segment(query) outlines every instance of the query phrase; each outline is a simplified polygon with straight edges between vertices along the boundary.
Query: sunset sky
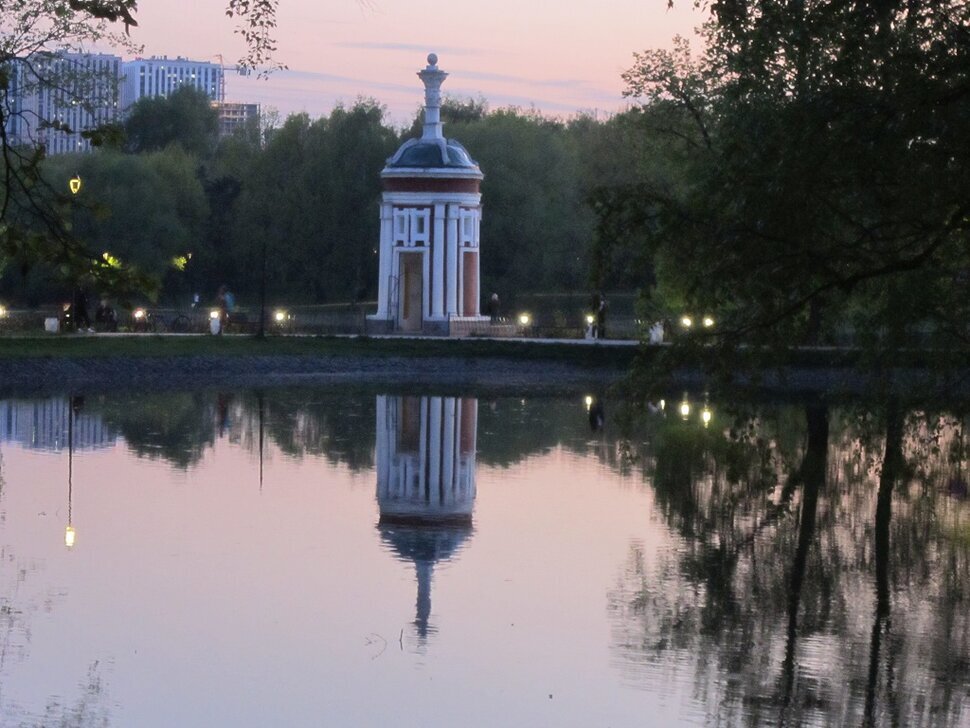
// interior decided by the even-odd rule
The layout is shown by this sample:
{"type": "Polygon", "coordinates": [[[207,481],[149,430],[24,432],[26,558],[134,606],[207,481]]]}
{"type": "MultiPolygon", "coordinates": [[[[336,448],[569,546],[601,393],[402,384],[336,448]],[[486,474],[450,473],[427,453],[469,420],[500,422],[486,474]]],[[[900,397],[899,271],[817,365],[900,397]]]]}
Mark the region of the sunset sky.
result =
{"type": "MultiPolygon", "coordinates": [[[[425,0],[281,0],[278,21],[278,60],[289,68],[264,81],[227,72],[227,100],[250,102],[276,107],[282,115],[305,110],[313,117],[328,113],[336,102],[352,103],[358,96],[373,97],[387,107],[392,123],[406,124],[421,105],[421,86],[414,74],[424,63],[429,50],[439,54],[439,66],[451,74],[444,87],[446,95],[485,98],[493,108],[511,105],[536,108],[549,115],[566,116],[581,111],[613,112],[623,107],[621,73],[632,65],[634,51],[668,46],[674,35],[689,35],[702,19],[689,0],[681,0],[669,11],[666,0],[563,0],[551,4],[513,0],[435,2],[425,0]]],[[[243,53],[243,45],[225,11],[225,0],[140,0],[133,40],[144,46],[144,55],[184,56],[196,60],[223,60],[230,68],[243,53]]]]}

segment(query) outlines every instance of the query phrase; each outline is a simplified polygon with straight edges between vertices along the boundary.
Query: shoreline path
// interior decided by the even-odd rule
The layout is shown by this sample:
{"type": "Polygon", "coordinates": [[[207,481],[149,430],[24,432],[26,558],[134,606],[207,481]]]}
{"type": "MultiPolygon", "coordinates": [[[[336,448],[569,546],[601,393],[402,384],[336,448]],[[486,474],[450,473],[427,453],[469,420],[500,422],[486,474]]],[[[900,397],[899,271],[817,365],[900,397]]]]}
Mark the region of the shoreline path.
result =
{"type": "MultiPolygon", "coordinates": [[[[414,354],[410,355],[337,353],[329,354],[169,354],[128,356],[107,354],[19,357],[0,357],[0,395],[7,396],[131,390],[182,390],[224,386],[238,387],[336,384],[353,386],[443,388],[492,391],[575,391],[579,389],[601,389],[621,379],[626,370],[621,367],[596,367],[548,358],[517,358],[506,350],[501,354],[464,356],[459,353],[445,356],[414,354]]],[[[570,339],[490,339],[475,337],[475,341],[569,344],[628,349],[639,342],[628,340],[589,341],[570,339]]],[[[83,336],[114,338],[146,335],[95,334],[83,336]]],[[[413,341],[424,337],[369,337],[413,341]]],[[[440,337],[427,337],[429,341],[448,341],[440,337]]]]}

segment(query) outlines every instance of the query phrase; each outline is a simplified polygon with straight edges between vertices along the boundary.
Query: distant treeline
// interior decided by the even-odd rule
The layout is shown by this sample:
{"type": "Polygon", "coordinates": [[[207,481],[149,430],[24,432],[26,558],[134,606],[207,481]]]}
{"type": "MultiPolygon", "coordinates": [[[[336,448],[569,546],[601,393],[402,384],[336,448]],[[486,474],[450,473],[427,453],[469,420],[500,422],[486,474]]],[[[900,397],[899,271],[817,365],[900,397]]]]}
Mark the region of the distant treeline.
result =
{"type": "MultiPolygon", "coordinates": [[[[316,303],[369,300],[376,295],[379,227],[380,171],[402,141],[420,134],[420,116],[408,130],[394,129],[378,102],[363,99],[314,120],[304,113],[282,119],[266,118],[220,140],[216,116],[203,95],[187,87],[168,98],[143,99],[132,110],[118,139],[89,154],[52,157],[44,163],[44,174],[54,187],[79,174],[83,182],[72,221],[73,229],[94,251],[134,265],[160,280],[159,302],[181,304],[198,292],[205,302],[225,283],[244,301],[258,296],[264,267],[269,301],[316,303]]],[[[632,130],[623,114],[602,120],[584,114],[564,122],[519,109],[489,109],[484,101],[446,101],[442,111],[446,135],[463,142],[483,170],[482,274],[484,295],[497,291],[503,300],[536,291],[589,291],[597,287],[632,288],[639,283],[617,275],[598,281],[591,270],[596,222],[590,203],[594,189],[622,184],[633,176],[634,156],[628,153],[632,130]]],[[[66,281],[53,266],[40,265],[25,271],[9,265],[0,279],[0,290],[7,301],[30,305],[54,302],[78,282],[66,281]]]]}

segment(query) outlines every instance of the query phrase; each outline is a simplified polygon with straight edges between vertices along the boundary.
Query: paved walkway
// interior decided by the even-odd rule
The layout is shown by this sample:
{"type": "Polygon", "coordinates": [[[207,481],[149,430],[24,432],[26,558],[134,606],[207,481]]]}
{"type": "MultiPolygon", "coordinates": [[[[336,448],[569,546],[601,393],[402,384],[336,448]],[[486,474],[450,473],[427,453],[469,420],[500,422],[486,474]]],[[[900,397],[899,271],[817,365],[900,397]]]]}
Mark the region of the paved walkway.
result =
{"type": "MultiPolygon", "coordinates": [[[[481,341],[548,345],[559,344],[596,347],[630,347],[640,345],[640,341],[632,339],[541,338],[537,337],[498,337],[476,336],[459,337],[437,336],[414,334],[341,334],[281,333],[271,332],[266,335],[271,338],[317,338],[322,336],[345,339],[414,340],[443,341],[481,341]]],[[[77,336],[93,336],[119,338],[130,337],[199,337],[212,335],[194,332],[182,333],[166,332],[162,333],[146,332],[97,332],[93,333],[79,332],[77,336]]],[[[228,338],[251,338],[253,333],[229,333],[222,335],[228,338]]]]}

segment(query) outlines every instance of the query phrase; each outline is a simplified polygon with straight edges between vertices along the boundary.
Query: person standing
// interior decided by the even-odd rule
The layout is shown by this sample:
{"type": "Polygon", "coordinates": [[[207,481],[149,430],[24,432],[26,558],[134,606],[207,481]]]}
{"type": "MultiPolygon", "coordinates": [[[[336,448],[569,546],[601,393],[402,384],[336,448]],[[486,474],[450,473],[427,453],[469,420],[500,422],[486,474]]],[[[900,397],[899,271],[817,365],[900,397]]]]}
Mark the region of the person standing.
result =
{"type": "Polygon", "coordinates": [[[95,313],[95,321],[101,331],[113,332],[117,331],[117,316],[115,310],[106,297],[102,297],[95,313]]]}
{"type": "Polygon", "coordinates": [[[223,284],[219,288],[217,294],[217,306],[219,313],[219,334],[223,333],[228,325],[231,300],[227,286],[223,284]]]}
{"type": "Polygon", "coordinates": [[[488,306],[488,310],[491,323],[497,323],[499,320],[499,309],[500,303],[498,294],[493,292],[491,295],[488,306]]]}
{"type": "Polygon", "coordinates": [[[73,305],[74,321],[76,331],[82,331],[93,332],[94,330],[91,326],[91,322],[87,308],[87,295],[82,288],[78,288],[75,292],[73,305]]]}
{"type": "Polygon", "coordinates": [[[595,315],[596,315],[597,338],[606,338],[606,315],[608,303],[605,297],[602,293],[597,294],[598,303],[595,315]]]}

